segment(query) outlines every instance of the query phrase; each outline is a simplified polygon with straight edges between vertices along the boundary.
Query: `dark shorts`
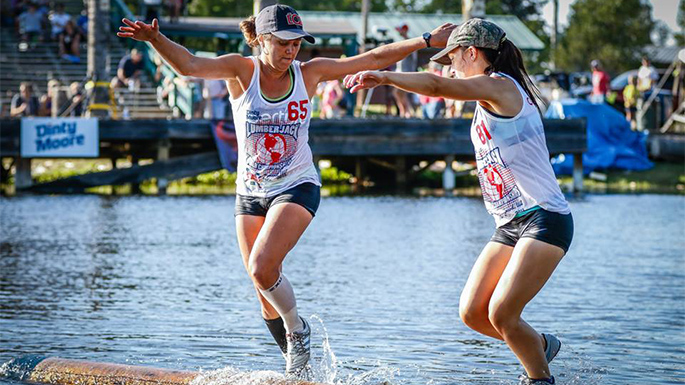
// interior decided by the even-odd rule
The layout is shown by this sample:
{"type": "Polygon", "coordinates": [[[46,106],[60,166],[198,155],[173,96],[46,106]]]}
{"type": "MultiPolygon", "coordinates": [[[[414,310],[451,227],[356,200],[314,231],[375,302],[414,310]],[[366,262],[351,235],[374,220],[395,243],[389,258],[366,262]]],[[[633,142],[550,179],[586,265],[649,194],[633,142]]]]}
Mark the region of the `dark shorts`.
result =
{"type": "Polygon", "coordinates": [[[571,214],[561,214],[541,209],[539,209],[513,219],[508,223],[498,228],[495,232],[490,241],[500,243],[514,247],[520,238],[531,238],[560,247],[566,254],[572,241],[574,229],[573,219],[571,214]]]}
{"type": "Polygon", "coordinates": [[[237,194],[235,208],[235,216],[241,215],[266,216],[268,210],[273,206],[280,203],[295,203],[305,208],[314,216],[319,206],[320,200],[320,187],[312,183],[303,183],[274,196],[266,198],[248,196],[237,194]]]}

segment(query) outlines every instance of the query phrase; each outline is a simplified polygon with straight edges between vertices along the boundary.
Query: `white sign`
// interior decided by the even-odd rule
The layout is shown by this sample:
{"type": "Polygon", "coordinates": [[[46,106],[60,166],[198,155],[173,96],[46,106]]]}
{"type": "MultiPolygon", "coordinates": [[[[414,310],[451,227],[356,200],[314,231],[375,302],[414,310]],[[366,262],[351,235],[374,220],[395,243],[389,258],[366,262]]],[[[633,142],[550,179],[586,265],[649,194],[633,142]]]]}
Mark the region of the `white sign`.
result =
{"type": "Polygon", "coordinates": [[[97,118],[22,118],[21,125],[21,157],[27,158],[46,157],[50,158],[69,157],[99,157],[99,127],[97,118]]]}

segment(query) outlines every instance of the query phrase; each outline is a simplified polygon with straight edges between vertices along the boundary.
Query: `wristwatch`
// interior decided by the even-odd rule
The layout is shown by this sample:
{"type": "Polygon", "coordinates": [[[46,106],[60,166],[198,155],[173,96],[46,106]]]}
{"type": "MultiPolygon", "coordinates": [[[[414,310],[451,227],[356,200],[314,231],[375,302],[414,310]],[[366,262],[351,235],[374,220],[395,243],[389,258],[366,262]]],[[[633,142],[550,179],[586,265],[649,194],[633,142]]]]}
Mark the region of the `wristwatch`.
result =
{"type": "Polygon", "coordinates": [[[431,47],[430,42],[430,38],[431,40],[432,34],[429,32],[424,32],[422,36],[425,42],[426,42],[427,48],[429,48],[431,47]]]}

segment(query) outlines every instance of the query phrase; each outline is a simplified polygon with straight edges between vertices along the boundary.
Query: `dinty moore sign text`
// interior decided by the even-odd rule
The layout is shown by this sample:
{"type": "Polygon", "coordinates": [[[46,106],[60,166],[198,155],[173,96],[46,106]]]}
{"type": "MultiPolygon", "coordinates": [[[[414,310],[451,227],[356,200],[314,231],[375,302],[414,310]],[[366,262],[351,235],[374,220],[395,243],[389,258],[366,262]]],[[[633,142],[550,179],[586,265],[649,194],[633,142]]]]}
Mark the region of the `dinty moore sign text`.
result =
{"type": "Polygon", "coordinates": [[[94,118],[23,118],[21,122],[21,156],[25,158],[45,157],[50,158],[68,157],[72,158],[87,157],[99,157],[99,139],[98,120],[94,118]]]}

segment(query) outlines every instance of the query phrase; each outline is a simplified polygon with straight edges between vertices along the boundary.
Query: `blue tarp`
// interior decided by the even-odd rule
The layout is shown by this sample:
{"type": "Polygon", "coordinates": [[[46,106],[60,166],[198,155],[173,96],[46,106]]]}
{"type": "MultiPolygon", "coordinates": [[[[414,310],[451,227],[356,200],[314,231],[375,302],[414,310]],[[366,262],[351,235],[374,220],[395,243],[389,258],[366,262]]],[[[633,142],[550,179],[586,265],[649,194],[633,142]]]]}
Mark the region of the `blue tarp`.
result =
{"type": "MultiPolygon", "coordinates": [[[[646,134],[633,131],[623,115],[607,104],[593,104],[587,101],[578,99],[568,99],[552,102],[544,117],[554,119],[577,118],[587,118],[587,150],[583,155],[584,172],[587,174],[595,170],[615,169],[632,170],[636,171],[649,169],[654,166],[648,159],[646,147],[646,134]]],[[[557,175],[571,175],[573,167],[573,155],[560,155],[552,160],[554,170],[557,175]]]]}

